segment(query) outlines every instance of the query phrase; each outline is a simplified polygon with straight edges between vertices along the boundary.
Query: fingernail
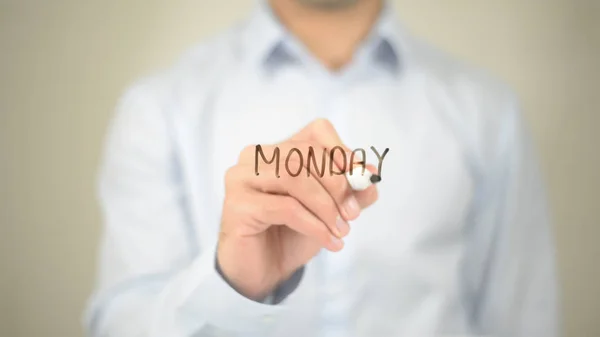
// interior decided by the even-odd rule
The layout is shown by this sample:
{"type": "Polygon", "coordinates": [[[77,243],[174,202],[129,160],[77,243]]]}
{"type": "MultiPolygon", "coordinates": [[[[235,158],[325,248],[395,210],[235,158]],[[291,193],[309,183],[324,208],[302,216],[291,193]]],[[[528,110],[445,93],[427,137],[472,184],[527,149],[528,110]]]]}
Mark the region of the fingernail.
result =
{"type": "Polygon", "coordinates": [[[356,199],[352,194],[346,201],[344,204],[344,209],[347,214],[348,218],[353,218],[357,217],[360,213],[361,210],[357,200],[356,199]]]}
{"type": "Polygon", "coordinates": [[[340,249],[342,248],[344,244],[342,240],[334,236],[331,236],[331,241],[335,249],[340,249]]]}
{"type": "Polygon", "coordinates": [[[349,232],[350,228],[348,223],[341,218],[342,217],[338,215],[337,219],[336,220],[336,226],[341,236],[342,237],[346,236],[349,232]]]}

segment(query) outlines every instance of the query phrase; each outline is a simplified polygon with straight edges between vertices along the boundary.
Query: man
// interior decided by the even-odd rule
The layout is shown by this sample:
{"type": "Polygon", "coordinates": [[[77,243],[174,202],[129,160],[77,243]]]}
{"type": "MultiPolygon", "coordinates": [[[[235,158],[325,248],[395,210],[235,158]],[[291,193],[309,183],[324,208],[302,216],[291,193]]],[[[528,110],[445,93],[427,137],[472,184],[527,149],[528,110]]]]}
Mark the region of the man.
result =
{"type": "MultiPolygon", "coordinates": [[[[558,336],[559,326],[554,254],[546,202],[534,152],[513,92],[481,71],[463,65],[412,37],[395,19],[389,4],[379,0],[274,0],[261,2],[249,20],[199,45],[168,71],[137,82],[124,94],[109,134],[100,184],[105,224],[98,286],[90,305],[87,326],[92,336],[558,336]],[[383,181],[362,191],[353,192],[342,174],[290,176],[285,170],[275,171],[296,150],[287,165],[314,169],[315,162],[306,161],[311,145],[318,160],[323,149],[364,149],[369,170],[380,174],[383,181]]],[[[339,151],[330,162],[335,173],[347,166],[339,151]]]]}

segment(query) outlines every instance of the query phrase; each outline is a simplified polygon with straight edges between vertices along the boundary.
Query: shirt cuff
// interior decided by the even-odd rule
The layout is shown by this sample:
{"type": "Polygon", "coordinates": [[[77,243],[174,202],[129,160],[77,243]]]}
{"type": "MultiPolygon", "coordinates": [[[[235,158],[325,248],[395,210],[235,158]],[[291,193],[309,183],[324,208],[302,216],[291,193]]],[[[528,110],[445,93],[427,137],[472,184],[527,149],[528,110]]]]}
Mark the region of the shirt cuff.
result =
{"type": "MultiPolygon", "coordinates": [[[[195,317],[203,317],[207,323],[221,329],[243,332],[255,332],[263,334],[273,328],[279,317],[288,310],[284,304],[273,305],[263,301],[263,303],[252,300],[239,293],[227,283],[216,268],[216,243],[194,263],[190,271],[192,275],[199,277],[198,282],[191,293],[186,311],[195,313],[195,317]]],[[[274,304],[281,303],[291,291],[281,291],[276,291],[267,300],[274,304]]],[[[303,273],[303,267],[291,278],[295,283],[294,290],[299,283],[303,273]]]]}
{"type": "Polygon", "coordinates": [[[271,296],[272,304],[279,304],[283,302],[292,292],[294,292],[299,285],[302,279],[304,274],[305,266],[300,267],[291,277],[280,285],[278,287],[275,291],[271,296]]]}
{"type": "MultiPolygon", "coordinates": [[[[304,265],[296,271],[286,280],[279,285],[277,287],[274,291],[267,295],[263,300],[259,301],[261,303],[274,305],[282,303],[298,286],[301,280],[304,273],[304,265]]],[[[222,278],[226,282],[233,288],[233,286],[228,282],[219,265],[215,254],[215,268],[217,272],[222,278]]]]}

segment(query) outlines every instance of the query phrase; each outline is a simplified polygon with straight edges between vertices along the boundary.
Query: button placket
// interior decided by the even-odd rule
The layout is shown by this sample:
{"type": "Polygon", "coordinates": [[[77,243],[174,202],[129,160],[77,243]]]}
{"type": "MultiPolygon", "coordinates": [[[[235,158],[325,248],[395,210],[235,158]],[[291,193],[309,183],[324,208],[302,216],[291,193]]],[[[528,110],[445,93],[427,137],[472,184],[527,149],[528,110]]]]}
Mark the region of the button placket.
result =
{"type": "MultiPolygon", "coordinates": [[[[351,235],[345,238],[345,247],[341,252],[333,253],[325,251],[321,254],[322,282],[320,286],[321,311],[323,337],[347,336],[351,308],[349,298],[351,294],[351,277],[353,249],[351,235]]],[[[340,78],[329,81],[328,90],[323,91],[328,95],[323,96],[321,115],[333,123],[342,140],[348,145],[346,141],[351,139],[348,133],[348,121],[343,94],[344,84],[339,80],[345,80],[348,74],[344,74],[340,78]]]]}

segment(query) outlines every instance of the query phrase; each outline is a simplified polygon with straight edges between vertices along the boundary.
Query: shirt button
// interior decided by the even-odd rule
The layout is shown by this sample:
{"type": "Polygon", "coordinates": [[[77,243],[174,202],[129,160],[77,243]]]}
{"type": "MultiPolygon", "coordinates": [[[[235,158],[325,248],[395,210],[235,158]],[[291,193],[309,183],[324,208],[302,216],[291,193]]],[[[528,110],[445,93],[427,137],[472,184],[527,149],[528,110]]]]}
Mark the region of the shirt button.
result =
{"type": "Polygon", "coordinates": [[[274,321],[274,317],[271,315],[264,315],[263,318],[263,322],[269,324],[270,324],[274,321]]]}

